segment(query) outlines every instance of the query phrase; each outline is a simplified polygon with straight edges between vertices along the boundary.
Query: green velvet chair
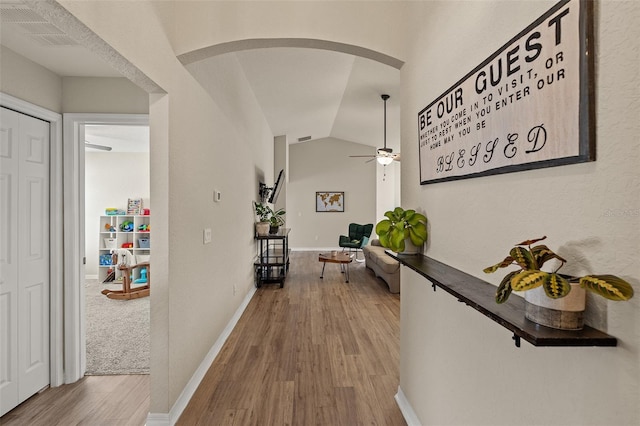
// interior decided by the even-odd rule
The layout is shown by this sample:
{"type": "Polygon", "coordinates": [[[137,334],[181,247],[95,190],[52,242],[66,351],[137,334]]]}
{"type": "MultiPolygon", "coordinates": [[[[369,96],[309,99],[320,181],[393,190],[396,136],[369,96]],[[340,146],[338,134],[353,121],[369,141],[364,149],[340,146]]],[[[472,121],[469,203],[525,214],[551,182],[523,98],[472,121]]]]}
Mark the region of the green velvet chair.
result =
{"type": "Polygon", "coordinates": [[[361,261],[357,256],[358,250],[361,250],[368,242],[373,228],[373,224],[367,224],[363,225],[354,223],[350,223],[349,226],[348,236],[340,235],[339,240],[339,246],[343,248],[343,251],[348,248],[349,252],[355,251],[355,260],[358,262],[364,262],[364,256],[361,261]]]}

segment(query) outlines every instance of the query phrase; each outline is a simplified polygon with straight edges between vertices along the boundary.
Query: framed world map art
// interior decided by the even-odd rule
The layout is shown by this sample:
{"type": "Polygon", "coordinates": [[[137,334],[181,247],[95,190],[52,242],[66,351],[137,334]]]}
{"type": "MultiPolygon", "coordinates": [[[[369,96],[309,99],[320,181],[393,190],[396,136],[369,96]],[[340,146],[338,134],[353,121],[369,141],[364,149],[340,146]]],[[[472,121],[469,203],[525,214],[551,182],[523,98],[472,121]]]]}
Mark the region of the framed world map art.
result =
{"type": "Polygon", "coordinates": [[[316,212],[344,212],[344,192],[316,192],[316,212]]]}

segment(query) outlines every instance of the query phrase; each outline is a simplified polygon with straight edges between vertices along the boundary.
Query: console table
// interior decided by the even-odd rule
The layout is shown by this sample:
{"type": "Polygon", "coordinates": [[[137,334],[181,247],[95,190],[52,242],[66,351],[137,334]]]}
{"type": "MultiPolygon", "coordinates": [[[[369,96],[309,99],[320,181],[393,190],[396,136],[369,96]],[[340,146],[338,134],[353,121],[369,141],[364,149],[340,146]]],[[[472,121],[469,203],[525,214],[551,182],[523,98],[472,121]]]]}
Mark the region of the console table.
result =
{"type": "Polygon", "coordinates": [[[582,330],[557,330],[539,325],[525,318],[524,311],[524,299],[520,297],[511,297],[505,304],[497,304],[494,299],[496,287],[487,282],[426,256],[420,255],[404,255],[386,251],[386,254],[394,258],[404,265],[426,278],[431,284],[435,292],[437,287],[442,289],[470,307],[478,311],[502,326],[513,332],[513,339],[517,347],[521,347],[519,342],[523,339],[535,346],[617,346],[617,338],[585,325],[582,330]]]}
{"type": "Polygon", "coordinates": [[[289,267],[289,260],[290,250],[288,244],[288,236],[291,228],[280,228],[277,233],[265,235],[255,235],[258,244],[257,251],[257,258],[254,263],[255,273],[255,281],[257,288],[261,287],[263,283],[279,283],[282,289],[289,267]]]}

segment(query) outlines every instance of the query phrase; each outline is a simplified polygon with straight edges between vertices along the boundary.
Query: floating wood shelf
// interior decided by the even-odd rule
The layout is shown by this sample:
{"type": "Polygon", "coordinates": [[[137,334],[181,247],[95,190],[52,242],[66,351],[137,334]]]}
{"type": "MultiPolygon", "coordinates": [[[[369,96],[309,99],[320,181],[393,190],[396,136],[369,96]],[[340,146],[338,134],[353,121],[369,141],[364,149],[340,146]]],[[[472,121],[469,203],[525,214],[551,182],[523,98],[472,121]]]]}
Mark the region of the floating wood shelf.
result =
{"type": "Polygon", "coordinates": [[[429,280],[432,284],[434,291],[439,287],[452,295],[462,302],[478,311],[512,332],[516,346],[520,347],[520,340],[523,339],[535,346],[617,346],[616,338],[596,329],[586,326],[581,330],[558,330],[539,325],[525,318],[524,311],[524,299],[520,297],[511,297],[505,304],[497,304],[494,299],[496,287],[487,282],[428,257],[421,255],[404,255],[386,251],[387,254],[429,280]]]}

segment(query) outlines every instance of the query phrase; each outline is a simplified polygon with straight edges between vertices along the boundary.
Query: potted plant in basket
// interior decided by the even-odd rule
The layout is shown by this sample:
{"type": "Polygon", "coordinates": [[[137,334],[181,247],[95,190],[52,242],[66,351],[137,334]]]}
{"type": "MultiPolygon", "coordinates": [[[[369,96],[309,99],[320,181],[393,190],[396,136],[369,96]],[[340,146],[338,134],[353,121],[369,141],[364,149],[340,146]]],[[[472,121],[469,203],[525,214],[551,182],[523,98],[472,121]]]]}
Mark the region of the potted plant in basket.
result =
{"type": "MultiPolygon", "coordinates": [[[[483,270],[487,274],[515,264],[519,269],[508,273],[502,280],[496,292],[495,300],[498,304],[506,302],[512,291],[526,291],[525,296],[526,317],[535,322],[556,328],[567,328],[571,329],[582,328],[582,311],[584,311],[584,290],[590,291],[607,299],[616,301],[627,300],[633,297],[634,292],[632,286],[626,281],[614,275],[588,275],[580,277],[570,277],[558,274],[559,270],[567,261],[544,245],[532,245],[547,238],[545,237],[524,241],[515,245],[504,260],[483,270]],[[551,312],[555,310],[560,313],[562,307],[552,302],[557,299],[562,299],[573,293],[581,300],[581,307],[569,308],[570,311],[579,313],[568,319],[566,327],[561,318],[562,314],[551,312]],[[541,270],[542,266],[551,259],[555,259],[561,263],[553,272],[546,272],[541,270]],[[536,296],[528,296],[534,292],[540,293],[536,296]],[[540,305],[543,309],[536,308],[540,305]],[[581,299],[578,293],[582,293],[581,299]],[[546,303],[545,299],[551,300],[546,303]]],[[[565,312],[565,317],[573,316],[565,312]]]]}
{"type": "Polygon", "coordinates": [[[427,217],[413,210],[406,210],[397,206],[394,210],[385,212],[386,218],[377,223],[375,230],[379,237],[381,245],[398,253],[402,252],[407,253],[417,253],[419,248],[424,244],[428,236],[427,225],[427,217]],[[407,250],[408,245],[414,246],[411,250],[407,250]]]}

